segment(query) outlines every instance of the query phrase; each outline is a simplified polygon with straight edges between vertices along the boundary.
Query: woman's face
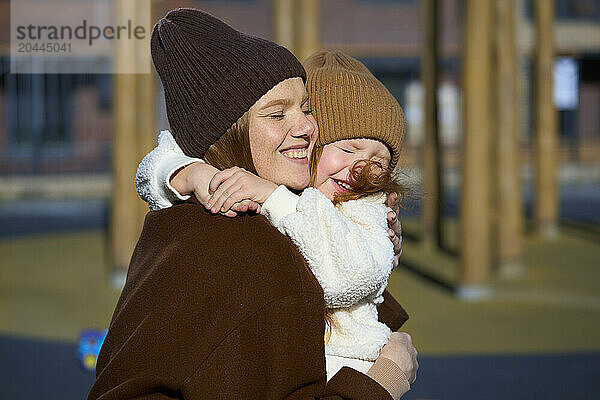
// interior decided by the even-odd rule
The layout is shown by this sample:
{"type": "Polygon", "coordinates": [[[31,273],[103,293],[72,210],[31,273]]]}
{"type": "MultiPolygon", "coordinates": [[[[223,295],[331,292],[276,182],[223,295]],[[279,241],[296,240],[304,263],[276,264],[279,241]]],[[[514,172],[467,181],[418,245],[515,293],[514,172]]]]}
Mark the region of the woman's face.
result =
{"type": "Polygon", "coordinates": [[[391,155],[389,150],[385,144],[377,140],[360,138],[362,139],[349,139],[341,140],[325,145],[317,166],[317,172],[314,187],[320,191],[333,201],[335,193],[340,193],[347,192],[350,186],[349,178],[351,166],[358,160],[371,160],[380,162],[383,168],[387,168],[391,159],[391,155]]]}
{"type": "Polygon", "coordinates": [[[309,156],[318,134],[316,122],[308,109],[307,96],[302,78],[296,77],[281,82],[259,99],[256,104],[251,107],[249,113],[249,139],[253,162],[259,176],[278,184],[282,184],[294,189],[303,190],[309,183],[309,156]]]}

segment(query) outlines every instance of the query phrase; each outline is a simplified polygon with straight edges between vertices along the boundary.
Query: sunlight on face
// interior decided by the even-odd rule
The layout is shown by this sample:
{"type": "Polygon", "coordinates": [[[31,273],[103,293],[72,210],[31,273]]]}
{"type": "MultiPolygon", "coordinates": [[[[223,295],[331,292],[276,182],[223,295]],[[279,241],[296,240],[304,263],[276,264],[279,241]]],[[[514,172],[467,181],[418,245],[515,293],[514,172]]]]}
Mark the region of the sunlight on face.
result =
{"type": "Polygon", "coordinates": [[[385,169],[387,168],[391,159],[391,155],[387,146],[382,142],[377,140],[361,138],[362,139],[347,139],[338,141],[325,145],[317,167],[317,172],[314,187],[321,191],[332,201],[336,193],[340,193],[347,192],[350,186],[349,177],[350,169],[355,162],[359,160],[368,160],[379,161],[385,169]]]}
{"type": "Polygon", "coordinates": [[[249,117],[249,136],[253,162],[258,175],[277,184],[282,184],[294,189],[304,189],[309,183],[309,157],[317,137],[316,122],[308,110],[306,91],[302,79],[297,77],[280,82],[262,97],[250,108],[249,117]]]}

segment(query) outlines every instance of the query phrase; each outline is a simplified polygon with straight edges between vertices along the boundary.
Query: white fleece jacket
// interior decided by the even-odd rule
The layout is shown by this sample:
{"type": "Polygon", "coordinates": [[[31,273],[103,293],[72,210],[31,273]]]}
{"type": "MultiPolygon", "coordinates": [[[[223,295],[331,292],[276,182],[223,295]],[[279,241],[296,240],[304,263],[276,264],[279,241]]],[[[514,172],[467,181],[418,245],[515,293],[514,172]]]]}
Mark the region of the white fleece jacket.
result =
{"type": "Polygon", "coordinates": [[[387,213],[389,209],[384,205],[385,195],[381,194],[342,203],[337,207],[321,192],[313,188],[307,188],[297,199],[295,210],[279,219],[273,215],[271,202],[275,203],[282,192],[290,192],[281,185],[266,202],[266,215],[274,226],[291,238],[305,258],[324,291],[326,306],[333,310],[332,317],[335,322],[326,345],[326,354],[372,361],[376,359],[381,348],[389,340],[390,330],[385,324],[379,322],[376,305],[383,301],[383,292],[392,269],[394,252],[387,233],[387,213]]]}
{"type": "Polygon", "coordinates": [[[171,207],[176,202],[180,200],[184,201],[190,198],[190,196],[184,196],[174,189],[170,183],[170,177],[179,169],[196,161],[205,162],[201,159],[188,157],[177,144],[169,130],[164,130],[159,133],[157,146],[143,158],[138,167],[135,178],[135,186],[139,195],[144,201],[148,203],[150,210],[157,210],[171,207]]]}
{"type": "MultiPolygon", "coordinates": [[[[385,206],[383,194],[345,202],[336,207],[325,195],[313,188],[305,189],[301,196],[295,195],[284,186],[279,186],[263,205],[261,211],[278,230],[289,236],[305,258],[324,291],[326,306],[333,310],[332,316],[335,322],[326,343],[326,355],[370,361],[376,360],[381,348],[389,338],[391,329],[378,321],[377,306],[383,299],[382,295],[392,269],[394,252],[387,233],[387,213],[390,209],[385,206]]],[[[184,200],[190,196],[182,196],[169,184],[170,176],[179,168],[199,160],[185,156],[168,131],[161,131],[158,146],[142,160],[136,175],[136,188],[141,197],[154,209],[170,207],[177,199],[184,200]]],[[[371,363],[366,363],[362,369],[365,373],[371,363]]],[[[328,375],[336,372],[330,370],[328,360],[328,375]]]]}

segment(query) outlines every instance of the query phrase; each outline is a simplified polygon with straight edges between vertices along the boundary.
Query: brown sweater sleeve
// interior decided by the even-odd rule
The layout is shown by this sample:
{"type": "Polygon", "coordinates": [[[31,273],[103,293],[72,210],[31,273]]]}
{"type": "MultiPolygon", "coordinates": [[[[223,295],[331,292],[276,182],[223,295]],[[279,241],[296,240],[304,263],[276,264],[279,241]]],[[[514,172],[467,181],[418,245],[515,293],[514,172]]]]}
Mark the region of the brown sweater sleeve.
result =
{"type": "Polygon", "coordinates": [[[387,290],[385,290],[383,295],[384,299],[384,302],[378,306],[379,321],[385,323],[393,331],[397,331],[409,318],[409,316],[405,310],[387,290]]]}

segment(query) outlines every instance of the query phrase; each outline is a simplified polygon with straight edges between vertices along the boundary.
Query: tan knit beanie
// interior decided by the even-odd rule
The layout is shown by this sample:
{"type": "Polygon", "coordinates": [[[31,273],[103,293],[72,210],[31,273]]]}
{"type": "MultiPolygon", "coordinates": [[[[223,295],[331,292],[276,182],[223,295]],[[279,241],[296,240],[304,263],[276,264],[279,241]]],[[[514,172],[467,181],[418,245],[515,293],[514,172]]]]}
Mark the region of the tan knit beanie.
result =
{"type": "Polygon", "coordinates": [[[404,116],[401,107],[393,96],[379,80],[359,61],[340,51],[320,51],[309,57],[304,63],[307,74],[307,87],[310,107],[319,127],[319,136],[316,143],[317,147],[343,139],[366,138],[379,140],[387,145],[391,153],[391,168],[395,167],[398,161],[405,128],[404,116]]]}

